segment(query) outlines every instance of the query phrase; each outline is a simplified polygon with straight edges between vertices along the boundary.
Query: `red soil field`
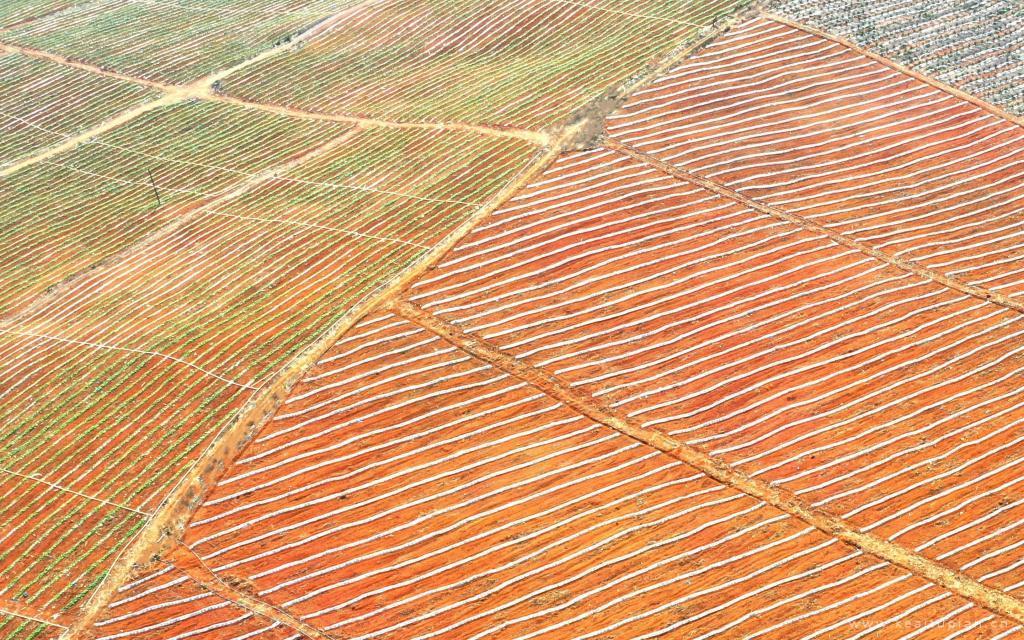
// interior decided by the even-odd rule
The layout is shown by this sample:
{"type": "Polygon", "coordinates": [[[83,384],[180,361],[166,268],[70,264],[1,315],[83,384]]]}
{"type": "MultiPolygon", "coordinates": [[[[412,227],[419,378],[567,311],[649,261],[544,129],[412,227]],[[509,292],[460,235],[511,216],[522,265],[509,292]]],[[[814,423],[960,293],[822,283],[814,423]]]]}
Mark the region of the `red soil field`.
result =
{"type": "MultiPolygon", "coordinates": [[[[751,475],[780,484],[862,528],[937,559],[980,580],[1011,591],[1024,584],[1017,551],[1022,510],[1020,424],[1024,414],[1024,395],[1014,383],[1023,367],[1019,313],[947,288],[830,241],[823,235],[745,208],[739,203],[609,150],[567,155],[540,180],[478,228],[412,290],[411,301],[560,378],[650,427],[668,432],[731,462],[751,475]]],[[[823,39],[761,19],[743,26],[630,101],[609,131],[611,136],[756,199],[800,215],[810,213],[760,183],[742,181],[765,168],[743,167],[737,111],[762,109],[752,143],[763,143],[758,158],[779,149],[781,160],[764,184],[798,184],[808,200],[832,201],[832,183],[808,178],[815,169],[798,140],[786,148],[791,132],[761,132],[768,118],[789,118],[788,128],[810,128],[815,153],[846,168],[840,174],[871,211],[887,211],[867,173],[882,170],[846,159],[849,131],[822,133],[819,96],[795,94],[792,113],[780,114],[779,97],[767,93],[763,105],[742,94],[744,85],[760,79],[746,65],[761,47],[771,48],[771,64],[781,64],[787,51],[818,60],[834,49],[844,73],[863,66],[883,77],[893,71],[823,39]],[[694,130],[712,121],[706,109],[722,109],[721,124],[706,144],[720,153],[700,164],[694,130]],[[711,91],[719,68],[742,59],[744,67],[722,81],[720,104],[688,96],[711,91]]],[[[943,104],[1004,132],[995,138],[1013,149],[1020,129],[912,78],[881,79],[882,95],[893,87],[943,104]]],[[[949,149],[941,156],[963,175],[982,175],[985,158],[959,157],[949,149]]],[[[990,216],[966,204],[948,214],[984,228],[990,216]]],[[[919,194],[903,172],[883,173],[911,201],[919,194]]],[[[941,114],[930,108],[917,115],[920,130],[936,131],[941,114]]],[[[899,232],[906,221],[895,214],[883,220],[888,231],[899,232]]],[[[846,102],[859,104],[865,98],[851,88],[846,102]]]]}
{"type": "MultiPolygon", "coordinates": [[[[317,363],[268,425],[227,472],[195,516],[184,540],[219,577],[340,638],[517,638],[600,637],[644,638],[670,632],[698,638],[752,634],[819,637],[833,628],[855,625],[869,637],[883,637],[912,614],[1001,632],[1000,621],[949,592],[827,536],[804,523],[580,415],[528,385],[463,352],[432,333],[386,312],[360,322],[317,363]]],[[[149,596],[118,637],[149,637],[140,632],[185,593],[149,596]]],[[[209,626],[229,613],[207,614],[197,603],[182,611],[190,628],[209,626]]],[[[234,631],[202,638],[234,638],[234,631]]]]}
{"type": "Polygon", "coordinates": [[[834,42],[761,17],[747,22],[713,43],[702,54],[633,96],[621,112],[608,120],[610,135],[658,158],[731,187],[745,195],[802,216],[878,248],[971,283],[1014,295],[1024,292],[1019,213],[1024,203],[1024,135],[1021,126],[834,42]]]}
{"type": "Polygon", "coordinates": [[[94,630],[98,640],[112,640],[119,637],[176,638],[201,638],[205,640],[237,638],[259,638],[263,640],[283,640],[291,635],[281,624],[254,614],[206,589],[180,570],[168,565],[140,569],[141,576],[120,587],[117,596],[110,604],[106,616],[97,623],[94,630]]]}
{"type": "MultiPolygon", "coordinates": [[[[1016,383],[1024,366],[1020,310],[955,282],[1018,294],[1013,216],[1020,203],[1021,132],[1014,123],[843,45],[763,17],[743,24],[636,95],[610,120],[607,147],[567,153],[483,222],[391,305],[360,320],[318,360],[212,487],[174,547],[197,556],[186,565],[140,567],[93,631],[102,638],[298,638],[297,628],[309,624],[325,637],[478,640],[494,638],[987,638],[1022,637],[1016,623],[985,608],[973,583],[941,585],[853,543],[792,504],[798,502],[979,582],[1020,598],[1024,591],[1021,549],[1024,394],[1016,383]],[[780,492],[762,502],[744,482],[722,483],[582,405],[612,412],[641,431],[678,442],[780,492]],[[276,623],[237,605],[248,598],[276,611],[276,623]]],[[[223,374],[255,382],[253,366],[229,360],[223,374]]],[[[79,323],[82,338],[107,325],[99,313],[79,323]]],[[[230,243],[211,253],[209,265],[230,264],[230,243]]],[[[14,483],[31,500],[44,500],[45,488],[14,483]]],[[[117,330],[122,342],[142,333],[127,323],[117,330]]],[[[191,362],[215,368],[221,361],[202,353],[191,362]]],[[[167,297],[168,318],[181,315],[178,298],[167,297]]],[[[102,286],[83,284],[82,300],[102,286]]],[[[32,320],[45,329],[48,312],[32,320]]]]}

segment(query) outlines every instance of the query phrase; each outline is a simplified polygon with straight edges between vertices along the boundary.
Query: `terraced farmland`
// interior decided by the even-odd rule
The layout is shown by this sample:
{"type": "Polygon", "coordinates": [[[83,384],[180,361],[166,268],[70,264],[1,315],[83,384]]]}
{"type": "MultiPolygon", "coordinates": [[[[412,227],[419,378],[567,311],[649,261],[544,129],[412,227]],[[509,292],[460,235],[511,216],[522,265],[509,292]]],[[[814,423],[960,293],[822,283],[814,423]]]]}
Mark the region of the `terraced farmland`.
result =
{"type": "Polygon", "coordinates": [[[0,640],[204,640],[738,638],[995,640],[1024,637],[1022,450],[1024,343],[1020,231],[1024,137],[1008,88],[1021,68],[992,45],[1024,37],[1009,17],[979,41],[983,15],[1003,15],[1001,0],[911,17],[946,39],[897,56],[908,3],[835,0],[851,25],[801,24],[808,3],[780,2],[785,17],[730,0],[369,0],[80,0],[18,0],[0,11],[0,438],[0,640]],[[935,70],[947,60],[987,76],[987,87],[935,70]],[[940,47],[967,24],[975,56],[940,47]]]}

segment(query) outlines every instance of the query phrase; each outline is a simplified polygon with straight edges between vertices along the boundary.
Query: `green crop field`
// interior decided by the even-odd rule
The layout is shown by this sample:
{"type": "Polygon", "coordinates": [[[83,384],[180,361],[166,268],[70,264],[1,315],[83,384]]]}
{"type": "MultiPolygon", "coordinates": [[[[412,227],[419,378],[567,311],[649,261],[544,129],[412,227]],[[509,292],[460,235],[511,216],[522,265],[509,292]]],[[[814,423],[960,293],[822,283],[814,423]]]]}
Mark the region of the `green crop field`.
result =
{"type": "Polygon", "coordinates": [[[159,92],[124,81],[96,75],[49,61],[29,58],[13,53],[0,55],[0,168],[30,154],[98,124],[124,110],[159,97],[159,92]]]}
{"type": "Polygon", "coordinates": [[[343,126],[290,119],[222,104],[188,102],[153,110],[117,129],[2,179],[0,194],[0,311],[0,319],[12,314],[36,294],[187,214],[189,209],[218,196],[251,176],[343,131],[343,126]]]}
{"type": "Polygon", "coordinates": [[[226,0],[92,0],[16,27],[2,37],[4,41],[44,50],[149,80],[168,82],[186,82],[239,63],[316,24],[356,0],[259,0],[240,3],[226,0]]]}
{"type": "Polygon", "coordinates": [[[615,83],[630,77],[658,56],[680,44],[736,5],[736,0],[694,2],[687,0],[610,2],[591,4],[556,0],[417,0],[399,3],[371,3],[350,13],[344,23],[291,54],[265,60],[226,78],[223,85],[228,93],[256,101],[277,103],[316,112],[401,120],[462,121],[529,128],[553,125],[615,83]]]}

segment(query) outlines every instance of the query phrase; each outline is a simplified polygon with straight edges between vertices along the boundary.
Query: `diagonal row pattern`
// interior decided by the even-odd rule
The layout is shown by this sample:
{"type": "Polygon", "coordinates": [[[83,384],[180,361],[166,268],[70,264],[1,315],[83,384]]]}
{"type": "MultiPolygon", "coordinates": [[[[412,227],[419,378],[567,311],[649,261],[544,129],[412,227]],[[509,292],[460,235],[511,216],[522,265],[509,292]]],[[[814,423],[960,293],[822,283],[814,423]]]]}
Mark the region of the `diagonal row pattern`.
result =
{"type": "MultiPolygon", "coordinates": [[[[1021,594],[1019,456],[1024,397],[1013,385],[1022,367],[1019,314],[947,288],[728,197],[730,190],[972,284],[1018,296],[1019,127],[827,39],[765,19],[750,21],[632,99],[610,125],[610,135],[640,151],[629,156],[607,149],[569,154],[467,238],[408,294],[419,306],[650,429],[668,432],[879,536],[1011,595],[1021,594]],[[677,178],[661,162],[725,186],[713,192],[677,178]]],[[[107,638],[298,638],[303,624],[357,638],[765,637],[936,638],[1018,636],[1018,626],[908,571],[895,567],[585,417],[521,379],[400,317],[381,312],[364,319],[324,356],[206,497],[182,540],[226,588],[211,591],[178,568],[140,567],[92,631],[107,638]]],[[[97,251],[91,241],[122,225],[112,218],[89,230],[55,272],[31,272],[0,339],[12,388],[1,393],[0,592],[18,605],[0,619],[4,638],[45,637],[53,631],[17,611],[68,617],[206,444],[296,352],[460,225],[523,166],[533,147],[450,130],[331,130],[309,126],[329,142],[298,162],[280,158],[308,144],[248,148],[274,175],[242,157],[202,161],[188,143],[155,153],[106,141],[36,165],[98,185],[123,184],[142,228],[97,251]],[[44,285],[140,238],[139,248],[33,301],[44,285]],[[148,185],[163,211],[149,215],[141,171],[151,159],[160,166],[148,185]],[[164,211],[156,181],[181,201],[164,211]],[[60,401],[38,403],[40,388],[61,390],[60,401]],[[117,181],[110,169],[138,174],[117,181]]],[[[256,62],[228,81],[227,90],[323,112],[434,120],[440,115],[514,126],[544,127],[728,8],[725,4],[612,2],[462,3],[480,12],[464,20],[437,2],[371,3],[337,15],[310,46],[259,62],[259,52],[322,9],[317,2],[273,0],[242,8],[214,3],[96,0],[11,32],[47,47],[68,28],[102,36],[91,56],[125,69],[175,53],[180,81],[242,58],[256,62]],[[215,17],[141,41],[135,58],[106,47],[125,15],[165,16],[169,25],[195,10],[215,17]],[[488,81],[477,99],[450,105],[435,89],[452,69],[488,81]],[[369,90],[345,75],[319,93],[305,72],[327,60],[368,73],[369,90]],[[370,34],[376,48],[416,60],[400,68],[370,64],[359,43],[370,34]],[[396,32],[434,20],[434,40],[393,42],[396,32]],[[568,30],[597,44],[576,56],[558,48],[568,30]],[[253,14],[252,28],[221,38],[239,14],[253,14]],[[517,95],[525,68],[540,101],[517,95]],[[638,44],[635,24],[659,25],[638,44]]],[[[29,198],[50,198],[45,175],[26,190],[29,198]]],[[[174,109],[230,109],[189,103],[174,109]]]]}
{"type": "MultiPolygon", "coordinates": [[[[5,139],[0,240],[0,342],[8,385],[0,394],[0,463],[5,501],[0,502],[0,591],[16,613],[68,622],[78,634],[76,616],[118,556],[126,568],[166,509],[167,496],[189,489],[200,463],[274,402],[276,385],[310,356],[310,345],[337,331],[350,311],[372,298],[498,196],[539,158],[531,141],[555,139],[554,132],[513,137],[475,126],[433,127],[386,122],[350,123],[304,115],[281,105],[237,104],[217,78],[236,78],[279,57],[302,64],[305,48],[288,44],[292,37],[320,53],[359,32],[359,16],[373,14],[383,25],[382,39],[419,32],[430,38],[427,73],[407,66],[372,72],[376,84],[385,71],[407,90],[408,106],[432,122],[495,116],[499,123],[557,126],[588,100],[655,64],[734,6],[736,2],[588,3],[548,0],[523,5],[469,2],[323,2],[319,0],[262,0],[244,5],[220,0],[20,0],[0,10],[11,112],[4,114],[17,137],[5,139]],[[466,114],[440,99],[437,63],[484,79],[470,105],[487,108],[466,114]],[[89,78],[90,94],[62,93],[71,78],[89,78]],[[40,95],[36,72],[53,75],[54,94],[40,95]],[[26,92],[41,99],[36,110],[21,112],[26,92]],[[653,26],[652,37],[637,39],[638,24],[653,26]],[[490,91],[497,76],[506,90],[490,91]],[[514,86],[532,79],[525,94],[514,86]],[[437,15],[434,27],[419,17],[437,15]]],[[[195,629],[158,628],[143,633],[189,636],[195,629]]],[[[202,633],[228,633],[217,623],[202,633]]]]}
{"type": "Polygon", "coordinates": [[[966,2],[962,0],[933,0],[925,4],[896,0],[775,0],[769,4],[772,10],[840,36],[849,38],[860,45],[980,97],[1024,116],[1024,63],[1019,44],[1024,36],[1024,14],[1013,0],[989,0],[966,2]]]}
{"type": "Polygon", "coordinates": [[[978,286],[987,287],[1012,296],[1024,291],[1024,270],[1021,266],[1020,211],[1024,198],[1024,131],[1020,126],[831,41],[770,20],[751,20],[709,47],[697,60],[674,71],[643,91],[609,121],[609,135],[659,159],[718,182],[749,197],[806,218],[889,253],[978,286]]]}
{"type": "Polygon", "coordinates": [[[126,82],[96,75],[48,61],[33,59],[11,53],[3,53],[0,48],[0,75],[3,91],[0,104],[0,167],[8,163],[92,126],[131,106],[156,98],[159,94],[146,88],[126,82]]]}
{"type": "Polygon", "coordinates": [[[279,165],[346,132],[347,126],[302,122],[230,106],[205,103],[185,103],[154,110],[128,124],[59,155],[5,177],[0,192],[0,287],[0,318],[6,319],[35,300],[42,292],[112,256],[194,212],[196,208],[234,189],[250,176],[279,165]]]}
{"type": "Polygon", "coordinates": [[[181,640],[188,638],[230,640],[257,638],[261,640],[282,640],[296,637],[291,630],[276,621],[270,620],[244,609],[204,587],[178,568],[168,565],[138,568],[141,577],[130,581],[120,587],[116,596],[109,606],[110,615],[96,625],[95,632],[97,640],[114,640],[118,638],[141,637],[181,640]]]}
{"type": "Polygon", "coordinates": [[[10,614],[0,611],[0,636],[7,640],[57,640],[61,635],[63,627],[32,619],[22,617],[14,614],[10,614]]]}
{"type": "Polygon", "coordinates": [[[536,129],[558,124],[578,108],[649,64],[651,60],[697,34],[699,30],[744,3],[737,0],[634,0],[610,2],[568,2],[564,0],[417,0],[409,2],[366,3],[352,9],[343,23],[294,53],[266,60],[225,79],[226,92],[251,100],[287,105],[315,112],[401,120],[462,121],[536,129]]]}
{"type": "Polygon", "coordinates": [[[241,5],[230,0],[92,0],[85,2],[65,2],[42,0],[60,11],[43,12],[41,7],[30,15],[35,19],[13,27],[1,37],[6,41],[93,62],[103,67],[156,81],[184,83],[251,58],[341,12],[348,6],[358,4],[358,0],[251,0],[241,5]]]}
{"type": "MultiPolygon", "coordinates": [[[[194,518],[185,540],[219,577],[332,634],[356,638],[516,638],[603,637],[651,638],[681,632],[690,637],[748,634],[779,637],[820,636],[842,627],[882,635],[914,613],[1003,633],[1006,625],[937,586],[837,542],[802,522],[583,417],[529,385],[461,351],[430,332],[384,312],[364,319],[326,354],[218,484],[194,518]],[[842,604],[857,602],[856,615],[842,604]]],[[[117,604],[107,614],[124,626],[130,616],[117,604]]],[[[204,610],[193,605],[191,625],[206,625],[204,610]]],[[[173,591],[154,607],[174,606],[173,591]]]]}
{"type": "MultiPolygon", "coordinates": [[[[1024,398],[1012,383],[1021,371],[1019,315],[899,270],[791,224],[763,216],[717,194],[674,179],[632,158],[601,150],[569,156],[472,234],[412,290],[413,301],[652,427],[668,431],[729,460],[751,475],[778,483],[864,528],[1010,592],[1024,585],[1015,551],[1019,545],[1019,428],[1024,398]]],[[[831,183],[817,176],[808,148],[838,164],[849,151],[843,127],[825,135],[817,110],[824,101],[812,91],[805,99],[795,90],[787,131],[772,132],[764,122],[783,117],[772,81],[751,72],[749,62],[760,48],[773,49],[766,66],[804,55],[827,60],[828,41],[763,20],[748,23],[630,101],[610,130],[653,154],[785,209],[793,204],[777,195],[802,179],[806,201],[829,198],[831,183]],[[745,129],[735,110],[761,108],[766,116],[752,118],[751,144],[763,144],[760,154],[778,149],[781,168],[749,187],[738,176],[769,170],[745,168],[738,138],[745,129]],[[712,125],[721,129],[705,145],[725,157],[717,171],[692,159],[702,153],[696,133],[712,125]],[[731,98],[748,83],[764,81],[765,104],[731,98]],[[799,146],[788,129],[813,131],[814,141],[799,146]],[[720,103],[689,94],[721,91],[720,103]],[[717,126],[707,114],[723,110],[717,126]]],[[[907,181],[895,160],[867,170],[854,162],[842,169],[874,211],[887,211],[874,189],[877,180],[907,181]]],[[[947,150],[944,161],[973,176],[985,160],[947,150]]],[[[984,208],[968,201],[950,214],[979,226],[988,223],[984,208]]],[[[1016,126],[992,121],[994,136],[1013,153],[1020,137],[1016,126]]],[[[911,95],[956,102],[921,83],[895,78],[911,95]]],[[[844,59],[842,72],[886,73],[876,62],[844,59]]],[[[925,111],[917,128],[932,131],[942,112],[925,111]]],[[[970,105],[949,105],[987,123],[991,116],[970,105]]],[[[896,214],[882,219],[894,233],[906,222],[896,214]]]]}
{"type": "Polygon", "coordinates": [[[253,112],[234,106],[190,102],[151,114],[62,156],[11,175],[11,215],[21,217],[0,239],[0,255],[38,254],[40,260],[11,261],[0,273],[12,283],[9,313],[0,333],[4,383],[0,397],[0,472],[9,494],[0,504],[0,577],[7,580],[7,594],[38,613],[74,609],[102,578],[107,568],[204,452],[287,363],[359,303],[372,296],[482,206],[533,159],[537,149],[523,141],[448,130],[356,129],[253,112]],[[169,137],[160,149],[145,149],[136,136],[155,129],[169,137]],[[88,204],[90,211],[82,223],[66,214],[88,204]],[[54,190],[47,183],[64,176],[70,189],[54,190]],[[45,231],[57,224],[74,230],[59,237],[45,231]],[[32,295],[64,276],[65,282],[41,295],[32,295]]]}

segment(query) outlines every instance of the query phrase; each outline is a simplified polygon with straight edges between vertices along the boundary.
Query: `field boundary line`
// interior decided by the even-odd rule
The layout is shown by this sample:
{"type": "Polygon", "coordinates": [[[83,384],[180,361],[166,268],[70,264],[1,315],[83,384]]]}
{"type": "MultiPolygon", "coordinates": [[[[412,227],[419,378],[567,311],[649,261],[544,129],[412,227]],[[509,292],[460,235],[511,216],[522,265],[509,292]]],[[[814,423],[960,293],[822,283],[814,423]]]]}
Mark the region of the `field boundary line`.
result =
{"type": "Polygon", "coordinates": [[[357,134],[361,129],[354,128],[340,134],[281,163],[267,168],[208,198],[184,207],[180,214],[132,243],[73,273],[69,274],[45,291],[40,293],[20,311],[7,317],[0,316],[0,327],[16,327],[23,325],[24,319],[48,301],[62,294],[64,290],[84,274],[128,260],[155,242],[173,233],[205,213],[212,207],[217,207],[232,200],[265,183],[278,178],[278,174],[292,170],[327,153],[357,134]]]}
{"type": "Polygon", "coordinates": [[[98,75],[153,89],[167,93],[180,91],[184,86],[175,85],[133,76],[108,69],[92,64],[75,60],[69,57],[32,47],[6,42],[0,42],[0,51],[12,54],[16,54],[31,58],[43,60],[84,71],[94,75],[98,75]]]}
{"type": "Polygon", "coordinates": [[[985,300],[1018,312],[1024,312],[1024,304],[996,291],[970,284],[919,264],[914,261],[900,258],[798,215],[748,197],[729,187],[711,179],[698,175],[659,159],[615,138],[609,137],[603,142],[607,148],[649,165],[679,180],[701,187],[760,212],[793,224],[801,228],[827,237],[837,244],[857,250],[871,257],[961,293],[985,300]]]}
{"type": "Polygon", "coordinates": [[[75,135],[68,136],[61,142],[0,168],[0,178],[4,178],[30,166],[34,165],[70,150],[94,137],[110,131],[147,113],[161,108],[177,104],[186,100],[187,96],[174,93],[168,93],[161,98],[141,104],[123,111],[104,121],[75,135]]]}
{"type": "Polygon", "coordinates": [[[979,97],[909,67],[880,54],[874,52],[848,39],[769,11],[761,11],[760,15],[766,19],[801,30],[809,34],[823,38],[839,44],[857,53],[889,67],[903,74],[920,81],[962,100],[969,102],[997,116],[1024,128],[1024,118],[1015,115],[1006,110],[979,97]]]}
{"type": "MultiPolygon", "coordinates": [[[[286,51],[334,26],[344,16],[344,12],[328,17],[290,39],[267,49],[252,57],[183,85],[172,85],[145,80],[141,83],[164,92],[163,97],[127,109],[96,125],[76,134],[69,136],[62,142],[47,148],[0,169],[0,179],[24,168],[55,156],[95,137],[133,120],[139,116],[154,110],[193,99],[205,99],[215,94],[213,88],[217,81],[231,74],[286,51]]],[[[74,61],[65,56],[0,42],[0,50],[19,53],[28,56],[42,57],[53,62],[73,66],[83,70],[119,78],[129,82],[140,83],[140,79],[108,71],[94,65],[74,61]]]]}
{"type": "MultiPolygon", "coordinates": [[[[359,320],[401,295],[418,278],[447,254],[479,224],[552,164],[563,152],[577,148],[579,140],[599,124],[603,130],[603,120],[607,113],[601,113],[599,123],[584,115],[570,120],[557,131],[546,135],[547,144],[539,146],[534,158],[473,214],[432,248],[392,278],[367,294],[345,314],[277,371],[267,376],[261,390],[240,410],[235,421],[214,435],[209,445],[154,510],[154,516],[121,551],[102,582],[90,596],[74,624],[61,636],[61,640],[84,640],[90,636],[88,630],[105,608],[116,590],[130,574],[135,563],[172,542],[184,529],[196,508],[253,436],[267,423],[305,373],[359,320]]],[[[633,76],[592,97],[588,104],[599,104],[610,94],[624,98],[645,86],[726,31],[752,11],[750,7],[721,18],[702,34],[692,34],[633,76]]]]}
{"type": "Polygon", "coordinates": [[[10,608],[8,604],[3,605],[5,606],[0,606],[0,614],[12,616],[14,617],[32,621],[66,630],[69,628],[62,624],[55,622],[46,620],[35,615],[15,611],[10,608]]]}
{"type": "MultiPolygon", "coordinates": [[[[121,551],[102,583],[91,595],[80,616],[61,638],[65,640],[84,640],[90,637],[88,629],[104,609],[115,591],[131,573],[133,565],[173,542],[184,529],[194,510],[255,433],[270,419],[308,369],[343,335],[357,322],[392,296],[396,296],[438,260],[480,221],[488,216],[524,185],[545,169],[562,151],[561,139],[553,147],[539,150],[534,159],[472,216],[432,249],[394,277],[366,295],[330,327],[314,339],[300,352],[275,372],[265,377],[260,390],[240,410],[235,421],[213,436],[209,445],[154,510],[154,516],[121,551]]],[[[563,138],[568,140],[576,132],[568,129],[563,138]]]]}
{"type": "MultiPolygon", "coordinates": [[[[284,106],[257,102],[218,93],[213,88],[214,83],[226,76],[248,66],[247,61],[225,71],[219,71],[187,84],[178,85],[137,77],[106,69],[94,64],[78,61],[65,56],[26,46],[0,42],[0,51],[43,60],[162,92],[166,96],[176,96],[179,101],[190,99],[218,102],[292,118],[345,123],[370,127],[406,129],[447,130],[467,131],[499,138],[507,138],[523,140],[542,146],[550,144],[550,136],[546,132],[509,127],[456,122],[402,121],[347,115],[322,113],[284,106]]],[[[293,39],[285,47],[292,46],[299,40],[293,39]]]]}
{"type": "Polygon", "coordinates": [[[272,104],[257,102],[223,94],[213,93],[201,98],[299,119],[308,119],[356,124],[370,127],[383,128],[467,131],[499,138],[507,138],[523,140],[545,147],[551,143],[551,136],[545,132],[509,127],[445,121],[401,121],[342,114],[329,114],[272,104]]]}
{"type": "Polygon", "coordinates": [[[28,337],[44,339],[102,349],[122,351],[162,358],[192,368],[221,381],[232,385],[252,390],[259,390],[260,387],[242,383],[220,375],[195,364],[174,356],[153,351],[74,339],[13,329],[0,328],[0,333],[28,337]]]}
{"type": "Polygon", "coordinates": [[[174,545],[161,555],[161,559],[184,573],[208,590],[252,613],[282,624],[312,640],[335,640],[335,637],[276,606],[256,596],[250,594],[229,584],[216,575],[195,552],[181,541],[175,541],[174,545]]]}
{"type": "Polygon", "coordinates": [[[56,490],[78,496],[93,501],[99,502],[116,508],[133,512],[143,516],[148,520],[153,514],[146,512],[101,498],[79,492],[55,483],[50,482],[44,479],[17,472],[4,468],[0,468],[1,472],[48,486],[56,490]]]}
{"type": "Polygon", "coordinates": [[[588,418],[689,465],[722,484],[731,487],[801,520],[834,538],[928,580],[997,614],[1024,624],[1024,601],[998,589],[986,585],[962,573],[898,544],[861,530],[842,518],[813,506],[789,490],[749,475],[722,459],[660,431],[645,427],[594,398],[574,390],[555,375],[526,363],[482,338],[467,333],[459,327],[428,312],[407,300],[389,302],[389,309],[395,314],[431,332],[465,352],[529,384],[588,418]]]}

